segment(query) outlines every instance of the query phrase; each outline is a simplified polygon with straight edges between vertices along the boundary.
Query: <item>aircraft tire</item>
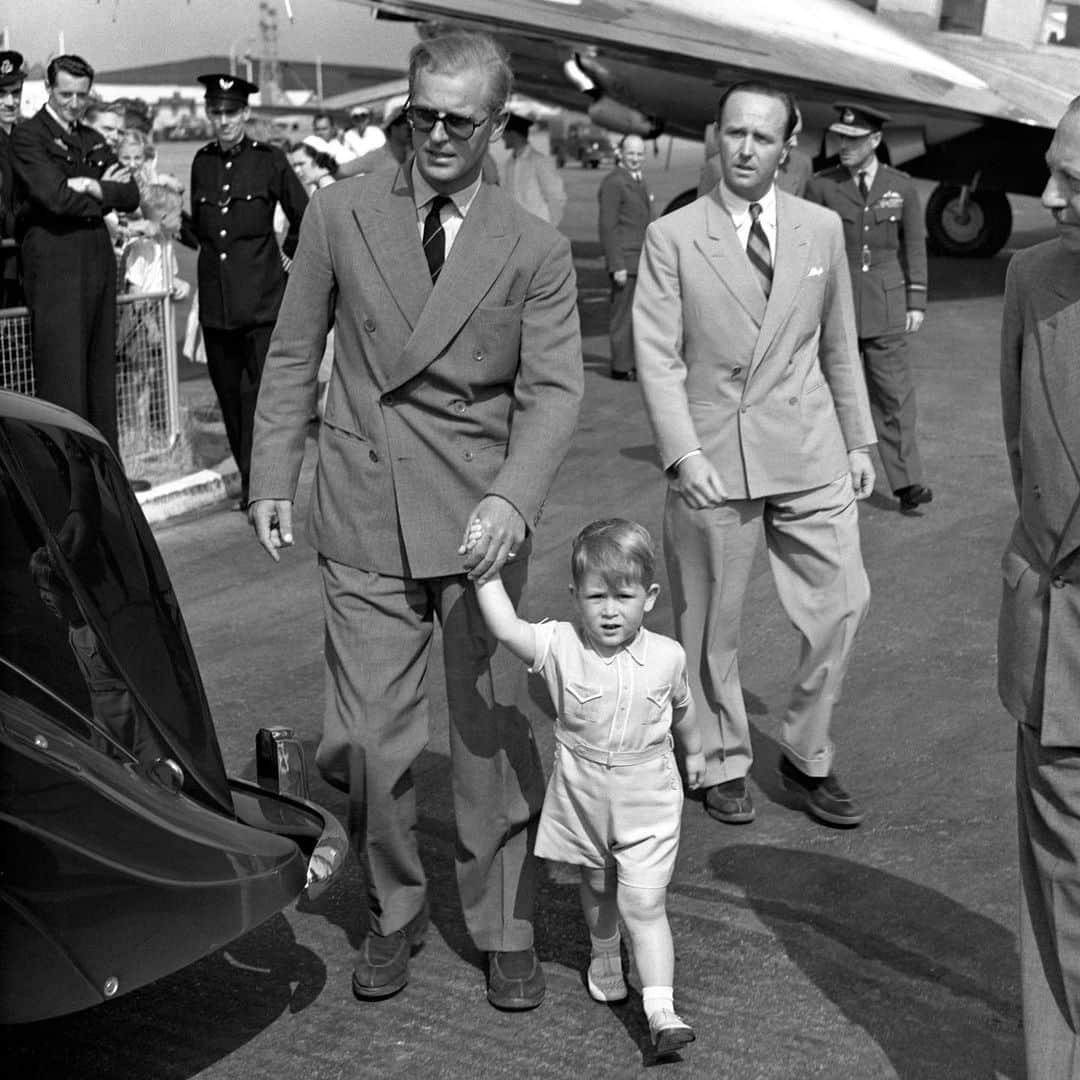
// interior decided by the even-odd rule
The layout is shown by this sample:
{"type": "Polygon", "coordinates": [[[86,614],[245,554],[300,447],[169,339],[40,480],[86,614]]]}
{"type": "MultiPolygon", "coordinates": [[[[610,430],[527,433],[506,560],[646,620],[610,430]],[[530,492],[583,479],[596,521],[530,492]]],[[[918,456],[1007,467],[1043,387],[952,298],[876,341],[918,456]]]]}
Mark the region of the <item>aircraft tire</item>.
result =
{"type": "Polygon", "coordinates": [[[662,212],[662,216],[684,207],[696,200],[698,196],[696,188],[690,188],[675,196],[666,206],[662,212]]]}
{"type": "Polygon", "coordinates": [[[970,192],[967,209],[964,215],[959,214],[960,185],[942,183],[935,188],[927,202],[925,217],[928,245],[932,252],[955,257],[991,257],[1005,245],[1012,231],[1012,211],[1006,195],[1003,191],[979,189],[970,192]]]}

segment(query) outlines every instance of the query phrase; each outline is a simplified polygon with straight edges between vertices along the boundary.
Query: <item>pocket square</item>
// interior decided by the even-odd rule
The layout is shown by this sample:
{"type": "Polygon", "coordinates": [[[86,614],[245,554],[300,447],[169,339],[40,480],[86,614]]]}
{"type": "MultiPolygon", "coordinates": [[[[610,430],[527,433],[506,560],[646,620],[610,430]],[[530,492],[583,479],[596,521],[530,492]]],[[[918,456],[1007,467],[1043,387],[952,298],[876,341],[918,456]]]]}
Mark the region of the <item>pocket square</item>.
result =
{"type": "Polygon", "coordinates": [[[808,272],[807,277],[814,277],[822,275],[824,272],[824,268],[819,266],[815,266],[810,268],[808,272]]]}

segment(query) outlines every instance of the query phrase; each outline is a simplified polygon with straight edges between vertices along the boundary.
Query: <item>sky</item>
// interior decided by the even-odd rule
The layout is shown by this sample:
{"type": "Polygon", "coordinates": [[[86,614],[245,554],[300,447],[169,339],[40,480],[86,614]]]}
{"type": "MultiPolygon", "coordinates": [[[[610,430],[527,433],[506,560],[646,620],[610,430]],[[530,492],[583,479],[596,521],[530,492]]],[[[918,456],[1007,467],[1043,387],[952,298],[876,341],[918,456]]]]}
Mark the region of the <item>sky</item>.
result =
{"type": "MultiPolygon", "coordinates": [[[[45,61],[58,50],[57,31],[64,31],[66,51],[81,54],[99,71],[206,55],[228,55],[233,45],[239,51],[258,51],[260,0],[0,0],[0,29],[7,27],[9,47],[22,52],[29,64],[45,61]]],[[[407,53],[417,37],[411,24],[375,22],[366,6],[337,0],[292,0],[294,23],[288,23],[284,0],[263,0],[277,10],[278,55],[282,60],[314,60],[318,55],[326,63],[405,68],[407,53]]]]}

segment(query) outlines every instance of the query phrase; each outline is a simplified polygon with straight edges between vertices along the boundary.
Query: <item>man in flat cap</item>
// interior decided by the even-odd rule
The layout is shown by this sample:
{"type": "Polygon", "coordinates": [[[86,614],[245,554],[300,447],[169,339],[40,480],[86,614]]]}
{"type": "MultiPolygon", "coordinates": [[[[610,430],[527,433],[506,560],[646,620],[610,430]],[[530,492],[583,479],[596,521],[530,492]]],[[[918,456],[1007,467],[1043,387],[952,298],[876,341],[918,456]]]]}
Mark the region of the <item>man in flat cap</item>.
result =
{"type": "Polygon", "coordinates": [[[357,105],[350,112],[350,129],[343,134],[344,145],[356,157],[361,157],[381,147],[386,141],[383,131],[371,124],[372,110],[368,105],[357,105]]]}
{"type": "Polygon", "coordinates": [[[199,244],[198,273],[199,320],[203,331],[209,374],[219,402],[231,450],[241,477],[241,496],[236,508],[245,509],[247,501],[254,413],[264,361],[286,283],[286,262],[294,253],[308,196],[281,149],[246,136],[245,126],[250,116],[248,96],[258,90],[254,84],[232,75],[212,74],[198,78],[206,90],[206,111],[216,138],[195,153],[191,174],[192,225],[199,244]],[[280,203],[290,227],[281,249],[274,232],[274,211],[280,203]]]}
{"type": "MultiPolygon", "coordinates": [[[[14,241],[14,209],[13,198],[14,172],[11,140],[12,130],[20,118],[22,92],[26,74],[22,55],[14,51],[1,51],[0,56],[0,240],[14,241]]],[[[0,247],[0,308],[20,305],[23,301],[18,264],[18,247],[0,247]]]]}
{"type": "Polygon", "coordinates": [[[836,211],[842,219],[852,280],[858,336],[882,462],[887,480],[904,514],[918,513],[918,507],[932,500],[932,490],[926,486],[916,436],[916,396],[907,353],[907,335],[921,329],[927,300],[927,265],[923,214],[912,178],[878,160],[877,153],[887,115],[867,106],[837,103],[838,118],[828,129],[840,137],[840,164],[813,176],[804,197],[836,211]]]}
{"type": "Polygon", "coordinates": [[[503,135],[503,142],[511,152],[503,167],[501,184],[520,205],[543,220],[557,226],[561,220],[567,199],[563,184],[552,159],[529,144],[528,135],[531,122],[528,118],[510,113],[503,135]]]}
{"type": "Polygon", "coordinates": [[[113,210],[128,212],[138,209],[140,198],[137,185],[98,134],[82,122],[94,77],[93,68],[80,56],[65,53],[48,64],[46,80],[48,99],[38,114],[14,127],[11,135],[15,178],[15,233],[20,242],[25,293],[31,316],[36,394],[42,398],[76,412],[98,428],[115,451],[118,447],[115,371],[116,263],[104,216],[113,210]]]}

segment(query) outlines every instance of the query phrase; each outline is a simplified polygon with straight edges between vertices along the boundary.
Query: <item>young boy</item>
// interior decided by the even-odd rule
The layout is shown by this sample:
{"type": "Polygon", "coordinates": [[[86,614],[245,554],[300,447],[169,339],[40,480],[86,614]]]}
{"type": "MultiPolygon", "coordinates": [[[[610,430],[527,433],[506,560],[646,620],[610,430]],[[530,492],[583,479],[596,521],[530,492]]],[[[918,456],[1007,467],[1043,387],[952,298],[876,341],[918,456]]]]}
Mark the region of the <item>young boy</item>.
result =
{"type": "MultiPolygon", "coordinates": [[[[673,1010],[674,947],[664,904],[678,849],[684,791],[673,753],[672,729],[677,736],[689,787],[698,787],[704,776],[705,764],[687,681],[684,651],[675,641],[642,628],[643,618],[655,605],[660,586],[654,582],[655,554],[650,536],[642,526],[622,518],[593,522],[573,542],[571,592],[578,621],[530,623],[518,618],[498,576],[477,583],[478,602],[492,635],[544,677],[557,712],[555,760],[545,799],[535,848],[537,856],[580,866],[580,896],[593,947],[587,981],[590,994],[597,1001],[618,1001],[628,996],[620,958],[619,915],[629,932],[653,1044],[658,1054],[667,1054],[694,1040],[693,1030],[673,1010]]],[[[465,549],[478,539],[474,528],[465,549]]]]}

